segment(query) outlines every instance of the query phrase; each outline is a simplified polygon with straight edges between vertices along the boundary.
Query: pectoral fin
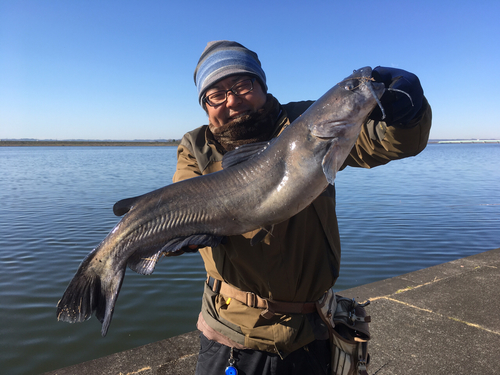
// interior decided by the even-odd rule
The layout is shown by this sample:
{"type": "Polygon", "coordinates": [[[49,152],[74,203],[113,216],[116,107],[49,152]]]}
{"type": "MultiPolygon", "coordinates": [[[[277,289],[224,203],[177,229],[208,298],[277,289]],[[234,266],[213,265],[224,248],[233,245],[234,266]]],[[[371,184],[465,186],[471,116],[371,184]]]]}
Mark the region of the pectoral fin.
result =
{"type": "Polygon", "coordinates": [[[343,161],[339,164],[338,149],[340,149],[334,145],[338,142],[334,140],[330,146],[322,161],[322,168],[325,175],[329,184],[334,185],[334,183],[337,171],[341,168],[343,161]]]}

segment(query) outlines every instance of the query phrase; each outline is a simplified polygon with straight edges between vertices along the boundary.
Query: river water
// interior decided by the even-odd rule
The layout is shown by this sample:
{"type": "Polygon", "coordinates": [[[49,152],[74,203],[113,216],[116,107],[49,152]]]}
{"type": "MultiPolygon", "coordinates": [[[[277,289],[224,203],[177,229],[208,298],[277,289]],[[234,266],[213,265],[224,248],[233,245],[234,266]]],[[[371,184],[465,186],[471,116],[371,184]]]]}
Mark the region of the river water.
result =
{"type": "MultiPolygon", "coordinates": [[[[83,258],[103,239],[118,220],[112,213],[112,206],[117,200],[141,194],[170,183],[175,167],[176,148],[171,147],[2,147],[0,154],[0,369],[7,374],[38,374],[160,340],[193,330],[199,310],[204,271],[199,254],[193,254],[161,260],[152,276],[139,276],[128,269],[108,334],[104,339],[100,335],[100,324],[94,317],[85,323],[71,324],[56,321],[56,304],[83,258]]],[[[370,170],[349,168],[337,174],[337,208],[343,248],[341,275],[335,287],[340,290],[395,276],[470,255],[500,247],[500,144],[430,144],[420,155],[370,170]]]]}

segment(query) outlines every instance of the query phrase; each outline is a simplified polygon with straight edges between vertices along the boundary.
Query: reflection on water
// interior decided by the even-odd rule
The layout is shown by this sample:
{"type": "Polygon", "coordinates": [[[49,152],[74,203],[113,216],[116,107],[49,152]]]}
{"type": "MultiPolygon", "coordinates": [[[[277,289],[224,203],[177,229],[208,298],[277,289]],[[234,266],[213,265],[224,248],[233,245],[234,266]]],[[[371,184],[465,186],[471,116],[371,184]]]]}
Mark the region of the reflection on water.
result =
{"type": "MultiPolygon", "coordinates": [[[[115,201],[144,193],[170,183],[175,167],[175,148],[169,147],[42,147],[24,148],[0,148],[0,268],[0,368],[9,370],[8,374],[37,374],[177,335],[194,329],[200,305],[204,270],[198,253],[163,259],[152,276],[140,276],[128,270],[110,329],[105,339],[100,336],[100,324],[94,317],[86,323],[70,325],[55,320],[55,306],[80,263],[89,251],[101,241],[118,220],[110,210],[115,201]]],[[[421,155],[369,170],[350,168],[339,173],[337,179],[337,206],[343,249],[341,275],[336,286],[339,290],[383,279],[495,248],[500,247],[500,171],[500,145],[430,145],[421,155]]]]}

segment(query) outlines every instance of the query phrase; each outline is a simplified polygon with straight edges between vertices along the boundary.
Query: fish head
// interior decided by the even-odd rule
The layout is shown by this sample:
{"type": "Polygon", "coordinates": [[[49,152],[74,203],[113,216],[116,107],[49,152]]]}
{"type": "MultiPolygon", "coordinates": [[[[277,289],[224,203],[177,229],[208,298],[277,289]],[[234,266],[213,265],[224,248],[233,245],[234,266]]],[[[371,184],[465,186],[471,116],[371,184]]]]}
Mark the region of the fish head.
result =
{"type": "Polygon", "coordinates": [[[380,99],[385,92],[385,85],[380,82],[375,82],[374,78],[372,78],[372,69],[369,67],[365,67],[358,70],[354,70],[353,74],[338,83],[339,87],[344,89],[346,91],[354,94],[356,96],[344,95],[342,91],[338,92],[345,99],[344,110],[351,113],[351,115],[358,114],[365,117],[372,111],[376,104],[378,104],[383,112],[384,111],[380,102],[380,99]]]}
{"type": "Polygon", "coordinates": [[[338,83],[320,98],[311,109],[309,128],[311,134],[318,138],[327,139],[342,137],[356,138],[359,133],[361,125],[375,107],[380,102],[380,98],[386,90],[384,84],[375,82],[371,76],[372,69],[368,66],[355,71],[349,76],[338,83]]]}
{"type": "Polygon", "coordinates": [[[308,126],[311,135],[315,137],[317,147],[321,149],[323,171],[328,182],[333,184],[337,172],[342,166],[358,138],[362,125],[378,103],[380,106],[380,98],[385,90],[384,84],[375,82],[371,76],[372,70],[369,66],[354,71],[350,76],[341,81],[326,93],[311,107],[310,120],[308,126]]]}

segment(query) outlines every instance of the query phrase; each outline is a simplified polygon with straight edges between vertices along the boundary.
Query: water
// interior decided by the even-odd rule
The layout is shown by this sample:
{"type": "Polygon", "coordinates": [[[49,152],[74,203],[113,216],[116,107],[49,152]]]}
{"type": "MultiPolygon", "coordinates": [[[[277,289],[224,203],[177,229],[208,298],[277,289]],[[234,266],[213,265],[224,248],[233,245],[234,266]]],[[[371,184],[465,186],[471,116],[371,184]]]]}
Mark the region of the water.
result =
{"type": "MultiPolygon", "coordinates": [[[[138,195],[170,183],[175,167],[175,147],[30,147],[25,148],[0,148],[0,368],[8,374],[37,374],[160,340],[193,330],[200,307],[204,270],[199,254],[163,259],[152,276],[139,276],[128,270],[110,329],[105,339],[100,336],[100,324],[94,317],[88,322],[71,325],[55,320],[55,306],[80,262],[91,249],[102,240],[117,221],[110,208],[117,199],[138,195]]],[[[341,275],[336,286],[340,290],[402,274],[477,253],[500,247],[500,145],[432,145],[420,155],[370,170],[350,168],[339,173],[337,179],[338,214],[343,247],[341,275]]]]}

